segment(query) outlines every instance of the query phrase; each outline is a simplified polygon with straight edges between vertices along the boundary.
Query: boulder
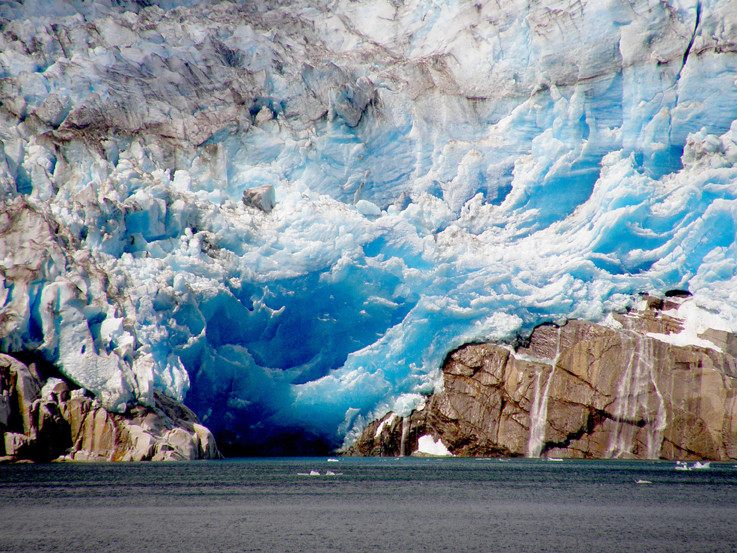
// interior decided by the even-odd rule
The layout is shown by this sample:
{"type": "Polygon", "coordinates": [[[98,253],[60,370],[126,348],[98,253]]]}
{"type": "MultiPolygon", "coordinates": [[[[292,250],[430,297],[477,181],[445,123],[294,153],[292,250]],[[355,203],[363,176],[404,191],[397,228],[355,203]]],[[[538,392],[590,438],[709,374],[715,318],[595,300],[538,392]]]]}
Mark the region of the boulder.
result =
{"type": "Polygon", "coordinates": [[[270,185],[265,185],[263,186],[255,187],[244,190],[242,198],[243,203],[247,206],[254,207],[266,213],[270,213],[276,204],[274,187],[270,185]]]}

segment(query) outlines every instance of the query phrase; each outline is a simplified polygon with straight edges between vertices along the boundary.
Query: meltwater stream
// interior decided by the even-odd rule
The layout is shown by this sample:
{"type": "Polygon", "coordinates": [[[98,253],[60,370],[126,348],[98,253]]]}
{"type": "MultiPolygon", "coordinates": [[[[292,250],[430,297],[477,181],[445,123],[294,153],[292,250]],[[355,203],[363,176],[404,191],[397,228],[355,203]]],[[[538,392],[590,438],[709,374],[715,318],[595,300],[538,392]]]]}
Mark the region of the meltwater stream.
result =
{"type": "Polygon", "coordinates": [[[84,552],[300,552],[512,552],[723,552],[734,551],[737,525],[737,465],[712,463],[707,470],[678,470],[668,462],[503,460],[497,459],[343,458],[334,463],[323,458],[248,459],[172,464],[65,464],[0,466],[0,553],[68,551],[84,552]]]}

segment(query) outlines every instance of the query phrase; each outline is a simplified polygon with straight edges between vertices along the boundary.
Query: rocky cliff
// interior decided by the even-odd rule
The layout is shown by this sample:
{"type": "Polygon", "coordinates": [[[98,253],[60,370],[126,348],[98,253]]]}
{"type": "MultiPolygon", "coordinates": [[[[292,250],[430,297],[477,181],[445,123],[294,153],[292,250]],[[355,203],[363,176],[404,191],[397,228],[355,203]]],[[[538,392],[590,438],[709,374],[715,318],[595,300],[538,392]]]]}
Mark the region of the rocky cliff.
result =
{"type": "Polygon", "coordinates": [[[198,422],[197,417],[185,406],[159,393],[154,394],[153,406],[135,405],[123,414],[108,412],[100,402],[59,375],[53,367],[37,359],[27,364],[9,355],[0,354],[0,461],[120,461],[212,459],[221,457],[212,433],[198,422]]]}
{"type": "Polygon", "coordinates": [[[737,335],[707,327],[709,318],[682,295],[674,294],[665,298],[644,297],[641,307],[628,313],[611,315],[604,325],[575,320],[560,326],[545,324],[535,329],[529,339],[514,346],[488,343],[466,345],[448,355],[443,368],[444,388],[430,397],[423,408],[404,418],[391,413],[369,425],[350,451],[357,455],[391,455],[445,452],[463,456],[533,456],[591,458],[694,459],[728,460],[737,458],[737,335]]]}

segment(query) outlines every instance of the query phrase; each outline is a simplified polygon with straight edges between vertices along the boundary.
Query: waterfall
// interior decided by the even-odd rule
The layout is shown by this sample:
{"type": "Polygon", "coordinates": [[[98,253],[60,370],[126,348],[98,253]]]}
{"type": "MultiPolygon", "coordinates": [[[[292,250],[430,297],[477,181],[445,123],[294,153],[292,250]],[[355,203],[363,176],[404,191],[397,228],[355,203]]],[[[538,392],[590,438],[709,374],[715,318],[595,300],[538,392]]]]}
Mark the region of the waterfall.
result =
{"type": "MultiPolygon", "coordinates": [[[[629,403],[631,395],[631,391],[633,367],[635,363],[635,349],[633,345],[627,365],[619,383],[617,391],[615,412],[613,413],[615,426],[610,438],[609,444],[607,448],[606,457],[619,457],[625,451],[624,446],[627,440],[624,435],[627,429],[624,428],[622,422],[630,408],[629,403]]],[[[627,343],[631,344],[632,340],[628,338],[627,343]]]]}
{"type": "Polygon", "coordinates": [[[406,456],[406,444],[409,427],[409,422],[410,422],[408,417],[402,417],[402,431],[400,445],[400,451],[399,456],[402,457],[406,456]]]}
{"type": "Polygon", "coordinates": [[[551,363],[551,367],[549,372],[544,369],[536,370],[535,377],[535,386],[533,400],[530,410],[530,432],[528,440],[527,457],[540,457],[544,443],[547,420],[548,400],[550,387],[560,354],[560,341],[561,331],[558,327],[556,346],[556,353],[551,363]],[[546,371],[547,373],[547,379],[544,387],[541,392],[541,379],[546,371]]]}
{"type": "MultiPolygon", "coordinates": [[[[659,458],[663,440],[663,432],[667,424],[667,414],[665,405],[665,401],[657,385],[655,375],[655,364],[653,360],[653,339],[648,337],[643,337],[640,342],[645,344],[643,349],[644,355],[643,363],[647,365],[647,369],[649,374],[649,381],[652,385],[658,401],[655,421],[648,421],[647,430],[647,459],[655,459],[659,458]]],[[[648,395],[643,400],[647,402],[648,395]]]]}
{"type": "Polygon", "coordinates": [[[655,372],[653,360],[653,342],[651,338],[636,336],[627,340],[632,349],[627,366],[618,386],[615,413],[614,411],[615,428],[612,433],[607,452],[607,457],[619,457],[626,454],[631,454],[634,446],[634,440],[639,428],[636,423],[642,418],[646,418],[647,445],[647,458],[657,458],[661,449],[666,420],[665,402],[655,382],[655,372]],[[658,403],[655,420],[650,420],[650,410],[648,405],[650,384],[654,388],[658,403]]]}

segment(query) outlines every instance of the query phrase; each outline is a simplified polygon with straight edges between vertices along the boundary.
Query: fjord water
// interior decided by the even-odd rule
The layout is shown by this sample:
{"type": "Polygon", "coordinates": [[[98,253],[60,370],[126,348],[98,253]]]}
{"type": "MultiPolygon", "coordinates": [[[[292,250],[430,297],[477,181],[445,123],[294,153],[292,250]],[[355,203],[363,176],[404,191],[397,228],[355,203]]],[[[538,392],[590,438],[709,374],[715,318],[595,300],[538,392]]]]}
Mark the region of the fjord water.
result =
{"type": "Polygon", "coordinates": [[[491,459],[341,458],[338,463],[321,458],[291,458],[287,459],[251,459],[169,464],[61,464],[0,466],[0,552],[57,551],[94,552],[140,551],[155,552],[404,552],[409,551],[494,552],[579,551],[636,552],[724,552],[737,550],[737,465],[713,464],[706,470],[676,471],[672,462],[501,460],[491,459]]]}

